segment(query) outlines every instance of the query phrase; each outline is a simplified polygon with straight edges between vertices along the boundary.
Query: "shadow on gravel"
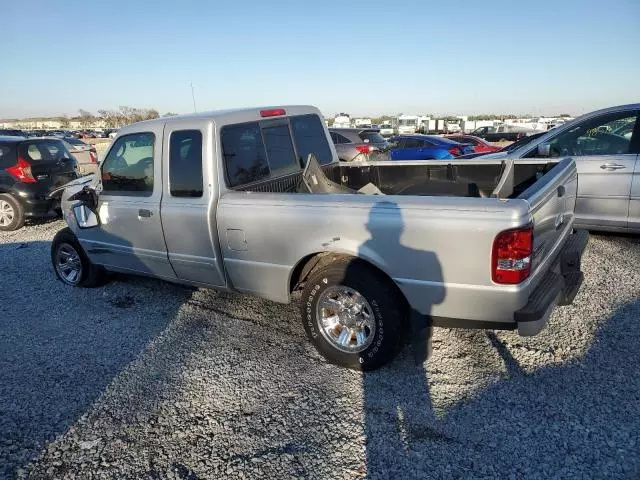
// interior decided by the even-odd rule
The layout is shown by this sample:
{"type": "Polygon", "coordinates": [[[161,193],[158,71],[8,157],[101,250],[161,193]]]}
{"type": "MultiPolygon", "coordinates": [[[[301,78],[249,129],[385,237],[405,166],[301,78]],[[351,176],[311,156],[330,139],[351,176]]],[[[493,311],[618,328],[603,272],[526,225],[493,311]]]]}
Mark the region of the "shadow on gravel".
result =
{"type": "Polygon", "coordinates": [[[368,478],[393,478],[400,472],[413,472],[413,478],[467,478],[471,477],[526,478],[640,478],[640,382],[637,375],[640,370],[638,322],[640,318],[640,301],[635,301],[620,308],[600,327],[588,352],[582,357],[566,363],[542,368],[528,375],[524,373],[505,345],[491,332],[487,335],[506,365],[507,373],[501,380],[447,411],[442,418],[423,414],[422,418],[431,418],[423,424],[413,423],[409,412],[431,408],[423,370],[409,371],[408,362],[395,362],[387,369],[366,375],[365,390],[385,389],[393,402],[376,401],[374,395],[367,395],[367,456],[369,463],[368,478]],[[381,438],[379,424],[393,417],[397,418],[395,431],[386,431],[381,438]],[[398,438],[402,439],[403,448],[399,448],[398,438]]]}
{"type": "Polygon", "coordinates": [[[451,442],[450,438],[431,423],[424,420],[434,417],[426,373],[422,360],[428,357],[431,347],[432,328],[427,322],[432,306],[443,302],[446,294],[443,284],[441,266],[434,252],[417,250],[402,244],[404,234],[410,237],[403,240],[408,243],[418,243],[411,238],[412,232],[406,232],[401,211],[394,202],[385,201],[373,206],[366,226],[371,236],[359,249],[361,257],[368,258],[371,252],[394,251],[395,271],[405,278],[424,278],[425,274],[435,286],[423,295],[421,312],[412,309],[410,316],[410,336],[414,355],[420,362],[401,358],[379,372],[366,372],[363,377],[364,421],[366,440],[366,462],[369,477],[390,478],[403,478],[407,473],[404,463],[410,453],[413,443],[419,440],[438,442],[451,442]],[[388,372],[398,368],[397,375],[388,372]]]}
{"type": "Polygon", "coordinates": [[[83,414],[102,393],[113,378],[134,359],[144,347],[163,331],[174,317],[187,293],[161,282],[143,279],[130,280],[125,284],[115,281],[95,290],[68,287],[56,279],[50,260],[50,242],[0,243],[0,257],[2,301],[0,327],[0,478],[8,476],[18,467],[23,467],[40,451],[44,444],[65,431],[83,414]]]}

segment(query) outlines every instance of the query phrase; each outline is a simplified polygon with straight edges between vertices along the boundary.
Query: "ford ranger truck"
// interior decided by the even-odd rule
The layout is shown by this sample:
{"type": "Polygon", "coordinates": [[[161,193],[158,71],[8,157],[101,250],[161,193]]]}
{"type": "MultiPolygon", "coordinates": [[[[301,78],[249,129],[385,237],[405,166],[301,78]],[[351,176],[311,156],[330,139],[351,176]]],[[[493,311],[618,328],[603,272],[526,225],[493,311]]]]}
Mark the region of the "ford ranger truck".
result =
{"type": "Polygon", "coordinates": [[[339,162],[320,111],[311,106],[284,106],[199,113],[140,122],[120,129],[95,175],[69,183],[61,194],[64,218],[69,226],[56,234],[50,251],[55,273],[62,282],[75,287],[93,287],[104,281],[106,272],[130,273],[197,287],[252,294],[280,303],[300,302],[300,320],[311,342],[329,362],[367,371],[390,362],[408,333],[416,339],[432,326],[517,330],[520,335],[536,335],[544,326],[555,307],[572,302],[582,281],[580,260],[588,235],[573,229],[577,179],[573,159],[530,159],[524,162],[482,161],[339,162]]]}

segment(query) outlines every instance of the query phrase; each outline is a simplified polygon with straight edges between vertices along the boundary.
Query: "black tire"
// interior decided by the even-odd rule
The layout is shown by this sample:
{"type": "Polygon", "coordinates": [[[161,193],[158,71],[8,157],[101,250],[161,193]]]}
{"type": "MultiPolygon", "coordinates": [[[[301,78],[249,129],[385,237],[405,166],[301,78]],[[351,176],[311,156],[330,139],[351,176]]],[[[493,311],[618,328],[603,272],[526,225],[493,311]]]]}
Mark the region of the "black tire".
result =
{"type": "Polygon", "coordinates": [[[329,362],[352,369],[368,371],[380,368],[395,357],[403,335],[403,326],[407,324],[406,320],[407,312],[406,306],[395,285],[372,267],[361,261],[353,259],[335,261],[311,273],[303,288],[301,310],[304,327],[309,338],[316,348],[329,362]],[[375,331],[369,344],[364,350],[356,352],[344,352],[327,338],[318,309],[318,303],[323,293],[332,287],[345,286],[357,292],[367,301],[374,316],[375,331]]]}
{"type": "Polygon", "coordinates": [[[5,203],[10,206],[12,214],[11,220],[6,223],[0,224],[0,231],[13,231],[19,229],[24,225],[25,221],[24,209],[20,203],[11,194],[0,194],[0,205],[5,203]]]}
{"type": "Polygon", "coordinates": [[[93,264],[88,258],[73,232],[67,227],[58,232],[53,239],[51,247],[51,259],[54,270],[58,279],[67,285],[86,288],[90,288],[97,287],[103,284],[106,278],[106,273],[103,267],[93,264]],[[76,278],[70,280],[59,266],[59,252],[70,252],[70,248],[76,253],[79,260],[79,273],[76,278]]]}

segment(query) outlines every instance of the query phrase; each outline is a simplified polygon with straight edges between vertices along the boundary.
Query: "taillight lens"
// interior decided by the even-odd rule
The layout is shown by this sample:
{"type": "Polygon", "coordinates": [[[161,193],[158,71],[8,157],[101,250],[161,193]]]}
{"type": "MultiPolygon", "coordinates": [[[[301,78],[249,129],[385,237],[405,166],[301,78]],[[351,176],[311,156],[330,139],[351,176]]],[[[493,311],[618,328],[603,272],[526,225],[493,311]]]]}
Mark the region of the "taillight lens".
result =
{"type": "Polygon", "coordinates": [[[90,161],[95,164],[97,161],[96,151],[95,149],[91,149],[90,152],[90,161]]]}
{"type": "Polygon", "coordinates": [[[371,150],[371,147],[368,145],[359,145],[355,147],[358,152],[364,154],[369,154],[371,150]]]}
{"type": "Polygon", "coordinates": [[[492,254],[492,279],[495,283],[504,284],[518,284],[528,278],[531,272],[531,264],[533,249],[533,226],[529,225],[522,228],[504,231],[499,234],[494,240],[492,254]]]}
{"type": "Polygon", "coordinates": [[[20,157],[19,157],[16,165],[8,168],[5,170],[9,173],[22,183],[36,183],[36,179],[32,176],[31,165],[27,161],[20,157]]]}
{"type": "Polygon", "coordinates": [[[455,156],[460,156],[461,154],[461,152],[459,148],[457,147],[453,147],[448,150],[450,154],[451,154],[455,156]]]}
{"type": "Polygon", "coordinates": [[[286,114],[286,111],[283,109],[267,109],[265,110],[261,110],[260,113],[261,117],[268,117],[281,116],[286,114]]]}

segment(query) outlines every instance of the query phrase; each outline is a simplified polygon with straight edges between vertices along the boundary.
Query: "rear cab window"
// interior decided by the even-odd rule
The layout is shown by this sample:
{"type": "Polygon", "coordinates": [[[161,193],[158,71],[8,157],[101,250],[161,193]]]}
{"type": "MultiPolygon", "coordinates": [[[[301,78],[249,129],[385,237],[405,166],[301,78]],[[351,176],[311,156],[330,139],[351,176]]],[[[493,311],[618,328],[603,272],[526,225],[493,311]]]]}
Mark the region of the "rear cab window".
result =
{"type": "Polygon", "coordinates": [[[71,155],[60,140],[50,139],[42,139],[40,140],[35,140],[22,142],[18,149],[18,155],[28,161],[33,162],[43,161],[47,162],[60,160],[64,158],[71,158],[71,155]]]}
{"type": "Polygon", "coordinates": [[[322,122],[317,115],[310,114],[227,126],[222,127],[221,132],[222,153],[225,166],[227,185],[232,188],[270,178],[275,178],[300,171],[306,162],[309,154],[313,153],[321,164],[332,163],[333,157],[322,122]]]}

